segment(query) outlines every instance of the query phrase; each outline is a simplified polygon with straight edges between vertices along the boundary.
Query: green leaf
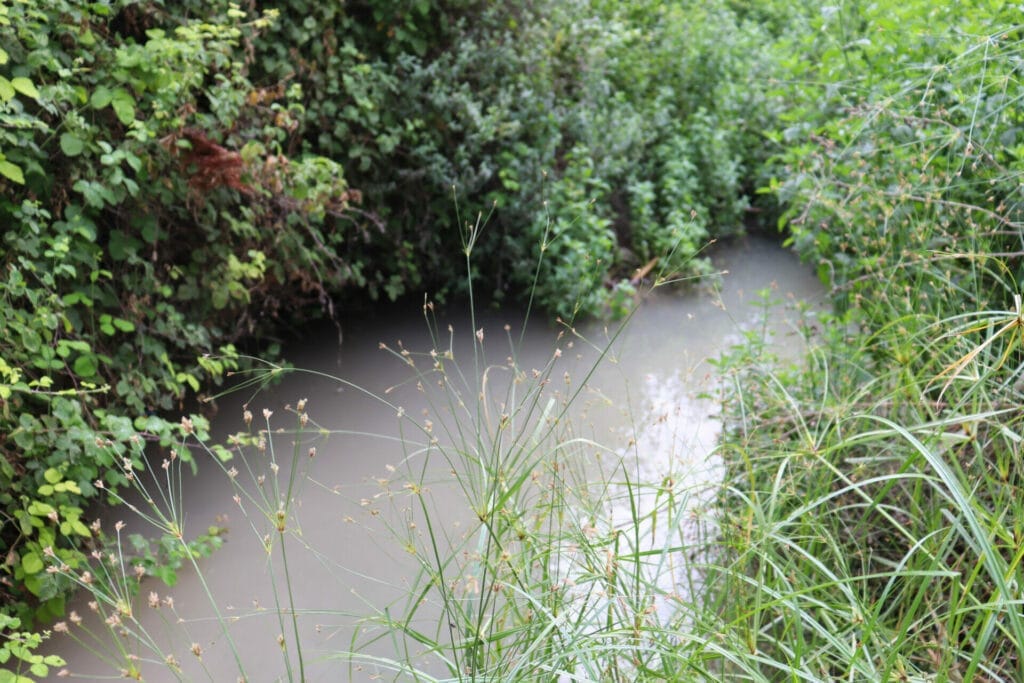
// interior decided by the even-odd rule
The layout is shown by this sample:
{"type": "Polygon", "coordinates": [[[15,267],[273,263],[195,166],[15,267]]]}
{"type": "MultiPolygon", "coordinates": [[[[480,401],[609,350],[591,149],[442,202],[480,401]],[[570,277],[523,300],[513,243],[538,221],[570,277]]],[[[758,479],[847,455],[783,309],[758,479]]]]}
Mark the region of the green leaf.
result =
{"type": "Polygon", "coordinates": [[[21,564],[24,571],[28,574],[36,574],[43,570],[44,564],[41,558],[34,552],[29,552],[22,557],[21,564]]]}
{"type": "Polygon", "coordinates": [[[66,132],[60,136],[60,146],[65,155],[69,157],[73,157],[81,154],[84,148],[84,142],[74,134],[66,132]]]}
{"type": "Polygon", "coordinates": [[[90,355],[82,355],[77,358],[73,365],[73,371],[78,377],[85,378],[90,378],[96,375],[97,369],[97,365],[95,357],[90,355]]]}
{"type": "Polygon", "coordinates": [[[140,241],[120,230],[113,230],[110,235],[108,245],[108,249],[111,257],[116,261],[122,261],[135,254],[142,245],[140,241]]]}
{"type": "Polygon", "coordinates": [[[2,160],[0,163],[0,175],[1,175],[16,183],[23,185],[25,182],[23,173],[20,167],[6,160],[2,160]]]}
{"type": "Polygon", "coordinates": [[[39,93],[32,81],[24,77],[16,77],[9,82],[17,92],[33,99],[39,99],[39,93]]]}
{"type": "Polygon", "coordinates": [[[126,90],[119,88],[114,91],[110,104],[121,123],[125,125],[131,124],[135,119],[135,100],[126,90]]]}
{"type": "Polygon", "coordinates": [[[9,60],[9,56],[7,52],[2,48],[0,48],[0,65],[7,64],[9,60]]]}
{"type": "Polygon", "coordinates": [[[10,81],[4,77],[0,75],[0,103],[9,101],[9,100],[13,99],[16,93],[10,81]]]}
{"type": "Polygon", "coordinates": [[[61,481],[62,477],[61,473],[55,468],[48,468],[44,473],[44,479],[51,484],[55,484],[61,481]]]}
{"type": "Polygon", "coordinates": [[[51,505],[38,501],[33,501],[28,507],[28,513],[33,516],[40,517],[45,517],[56,511],[51,505]]]}
{"type": "Polygon", "coordinates": [[[101,109],[107,106],[112,101],[113,93],[108,88],[100,86],[95,90],[90,98],[90,104],[93,109],[101,109]]]}
{"type": "Polygon", "coordinates": [[[30,670],[32,674],[40,677],[44,677],[48,675],[49,671],[49,667],[41,662],[37,662],[30,665],[30,670]]]}

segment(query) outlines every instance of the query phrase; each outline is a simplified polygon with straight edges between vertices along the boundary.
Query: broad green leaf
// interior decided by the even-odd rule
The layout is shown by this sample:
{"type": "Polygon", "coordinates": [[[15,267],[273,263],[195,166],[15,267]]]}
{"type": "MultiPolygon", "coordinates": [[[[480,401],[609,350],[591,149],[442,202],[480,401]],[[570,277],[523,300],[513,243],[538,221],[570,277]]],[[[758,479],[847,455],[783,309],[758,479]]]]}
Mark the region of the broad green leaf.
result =
{"type": "Polygon", "coordinates": [[[55,509],[49,504],[38,501],[33,501],[28,507],[28,513],[33,516],[40,517],[45,517],[55,512],[55,509]]]}
{"type": "Polygon", "coordinates": [[[2,160],[0,163],[0,174],[13,182],[24,185],[25,181],[22,169],[18,166],[6,160],[2,160]]]}
{"type": "Polygon", "coordinates": [[[39,99],[39,93],[32,81],[24,77],[17,77],[9,81],[15,90],[24,95],[33,99],[39,99]]]}
{"type": "Polygon", "coordinates": [[[44,565],[42,559],[34,552],[29,552],[22,557],[21,565],[24,571],[28,574],[36,574],[43,570],[44,565]]]}
{"type": "Polygon", "coordinates": [[[84,149],[84,142],[74,134],[66,132],[60,136],[60,146],[65,155],[69,157],[73,157],[81,154],[84,149]]]}
{"type": "Polygon", "coordinates": [[[124,332],[131,332],[135,330],[135,326],[132,322],[119,318],[114,318],[112,321],[115,327],[124,332]]]}
{"type": "Polygon", "coordinates": [[[51,484],[55,484],[61,481],[62,477],[61,473],[55,468],[48,468],[44,473],[44,479],[51,484]]]}
{"type": "Polygon", "coordinates": [[[6,64],[9,60],[9,56],[7,52],[2,48],[0,48],[0,65],[6,64]]]}
{"type": "Polygon", "coordinates": [[[82,355],[77,358],[73,365],[73,370],[76,375],[83,378],[90,378],[96,375],[97,370],[97,366],[95,357],[90,355],[82,355]]]}
{"type": "Polygon", "coordinates": [[[0,75],[0,103],[9,101],[9,100],[13,99],[16,93],[14,88],[10,81],[4,77],[0,75]]]}
{"type": "Polygon", "coordinates": [[[90,98],[90,105],[95,109],[101,109],[107,106],[111,102],[113,95],[112,91],[105,87],[100,86],[92,94],[90,98]]]}
{"type": "Polygon", "coordinates": [[[114,91],[112,99],[110,103],[121,123],[127,126],[135,120],[135,100],[124,88],[119,88],[114,91]]]}

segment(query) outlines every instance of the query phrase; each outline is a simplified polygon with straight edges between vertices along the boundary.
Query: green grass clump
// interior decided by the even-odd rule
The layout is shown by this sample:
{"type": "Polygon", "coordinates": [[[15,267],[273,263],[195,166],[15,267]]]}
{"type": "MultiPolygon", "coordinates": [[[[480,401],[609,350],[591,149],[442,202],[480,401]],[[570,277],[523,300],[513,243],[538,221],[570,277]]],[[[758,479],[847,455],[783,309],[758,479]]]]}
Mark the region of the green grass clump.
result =
{"type": "MultiPolygon", "coordinates": [[[[756,348],[735,349],[723,361],[726,434],[721,451],[731,470],[722,499],[722,557],[714,570],[720,629],[747,661],[757,660],[760,673],[779,680],[1020,680],[1024,672],[1024,627],[1020,594],[1024,511],[1021,504],[1021,355],[1019,173],[1013,145],[1020,88],[1014,65],[1021,47],[1017,30],[985,11],[968,20],[908,3],[899,10],[911,19],[895,27],[866,7],[840,12],[829,19],[851,37],[895,31],[909,38],[879,52],[879,42],[822,54],[821,72],[832,73],[829,97],[843,104],[843,114],[807,128],[811,142],[788,153],[787,179],[778,186],[794,243],[832,287],[835,312],[806,330],[817,347],[804,366],[781,371],[756,348]]],[[[808,81],[797,89],[806,93],[817,87],[808,81]]]]}

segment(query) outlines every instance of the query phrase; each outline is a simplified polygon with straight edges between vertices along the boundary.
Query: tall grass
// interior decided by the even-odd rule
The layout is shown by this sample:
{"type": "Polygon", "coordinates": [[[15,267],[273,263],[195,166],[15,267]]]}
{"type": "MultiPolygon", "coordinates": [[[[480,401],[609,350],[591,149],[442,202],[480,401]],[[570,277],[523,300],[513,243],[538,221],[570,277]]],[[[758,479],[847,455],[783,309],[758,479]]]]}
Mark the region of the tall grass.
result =
{"type": "MultiPolygon", "coordinates": [[[[780,369],[756,346],[735,349],[723,359],[723,401],[727,424],[721,450],[730,470],[720,512],[721,553],[711,581],[719,627],[735,656],[726,669],[735,678],[755,678],[741,662],[757,661],[758,675],[774,680],[1016,681],[1024,678],[1024,604],[1022,598],[1021,375],[1019,172],[1002,145],[1014,125],[1021,84],[1012,72],[1021,41],[1002,31],[992,34],[926,34],[948,50],[948,59],[928,70],[908,61],[903,81],[887,84],[886,96],[860,103],[839,120],[822,125],[820,147],[804,148],[800,171],[788,179],[795,242],[831,281],[837,310],[805,330],[817,347],[803,367],[780,369]]],[[[834,90],[855,92],[858,84],[837,82],[834,90]]]]}

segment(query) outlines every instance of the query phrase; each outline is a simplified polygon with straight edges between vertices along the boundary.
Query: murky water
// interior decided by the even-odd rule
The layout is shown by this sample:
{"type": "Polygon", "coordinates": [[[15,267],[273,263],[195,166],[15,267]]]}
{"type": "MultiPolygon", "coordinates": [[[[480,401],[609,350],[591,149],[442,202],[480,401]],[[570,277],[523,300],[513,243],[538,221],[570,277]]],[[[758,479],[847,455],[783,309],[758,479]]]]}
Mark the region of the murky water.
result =
{"type": "MultiPolygon", "coordinates": [[[[458,541],[474,517],[466,497],[453,482],[452,469],[466,474],[473,457],[452,463],[430,449],[430,438],[459,443],[459,424],[497,424],[511,403],[509,357],[527,374],[550,367],[552,406],[582,387],[570,416],[581,442],[599,444],[588,467],[610,500],[603,525],[629,525],[635,510],[658,504],[654,490],[628,484],[679,481],[695,520],[701,518],[722,468],[710,453],[720,432],[712,404],[699,396],[715,381],[709,360],[746,332],[768,335],[784,353],[799,353],[792,302],[820,303],[824,296],[812,272],[770,241],[751,237],[718,250],[714,264],[725,272],[720,286],[681,296],[660,294],[645,301],[622,333],[591,324],[573,332],[533,321],[521,338],[521,315],[491,313],[440,320],[433,339],[420,311],[394,311],[347,324],[340,354],[333,331],[312,334],[287,353],[294,365],[345,379],[345,384],[318,374],[290,374],[280,385],[254,396],[241,392],[222,400],[215,425],[226,433],[243,430],[242,403],[248,398],[254,426],[264,425],[263,409],[271,410],[270,428],[293,429],[298,418],[286,409],[304,398],[312,421],[331,433],[307,436],[295,449],[289,432],[268,440],[268,452],[248,451],[255,475],[266,478],[257,486],[240,458],[232,462],[240,488],[208,462],[198,478],[185,475],[180,507],[187,537],[216,524],[229,528],[225,547],[201,563],[203,583],[195,572],[184,570],[173,590],[148,579],[133,612],[160,654],[126,639],[88,643],[95,650],[124,649],[111,662],[59,635],[48,650],[62,653],[71,672],[91,680],[118,675],[125,654],[135,657],[147,681],[176,680],[162,660],[170,656],[180,663],[184,680],[235,681],[239,669],[205,592],[209,589],[222,616],[231,621],[229,632],[250,681],[273,681],[289,676],[279,636],[291,643],[292,619],[275,606],[290,601],[274,525],[278,502],[290,500],[287,569],[306,661],[306,681],[370,680],[373,668],[355,670],[335,654],[357,648],[366,654],[393,657],[410,644],[359,618],[385,612],[399,619],[417,600],[408,596],[419,569],[405,546],[424,543],[424,517],[401,484],[411,480],[432,488],[430,517],[443,544],[458,541]],[[417,385],[408,358],[420,369],[439,361],[427,352],[435,348],[449,375],[445,391],[417,385]],[[784,303],[765,317],[757,292],[765,288],[784,303]],[[482,355],[473,363],[474,339],[483,336],[482,355]],[[160,608],[148,606],[147,592],[156,591],[160,608]],[[475,401],[483,377],[488,401],[475,401]],[[448,348],[459,363],[444,360],[448,348]]],[[[684,567],[651,567],[666,597],[686,592],[684,567]]],[[[429,603],[420,607],[412,625],[439,635],[439,610],[429,603]]],[[[653,521],[633,538],[656,547],[669,535],[653,521]]],[[[152,527],[126,513],[124,533],[153,533],[152,527]]],[[[671,599],[655,605],[661,617],[670,618],[671,599]]],[[[707,524],[695,524],[682,534],[706,532],[707,524]]],[[[540,402],[533,418],[540,425],[545,404],[540,402]]],[[[90,611],[83,600],[74,606],[83,617],[90,611]]]]}

